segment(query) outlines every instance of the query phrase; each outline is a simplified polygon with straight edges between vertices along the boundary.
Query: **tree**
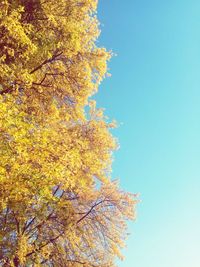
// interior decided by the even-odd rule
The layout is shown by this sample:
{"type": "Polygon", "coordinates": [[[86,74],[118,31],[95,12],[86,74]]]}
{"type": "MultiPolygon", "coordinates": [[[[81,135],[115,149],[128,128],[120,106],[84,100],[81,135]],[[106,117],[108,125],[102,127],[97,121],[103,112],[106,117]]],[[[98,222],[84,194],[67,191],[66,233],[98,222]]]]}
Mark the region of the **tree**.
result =
{"type": "Polygon", "coordinates": [[[117,143],[109,131],[115,125],[107,121],[101,109],[97,109],[94,101],[88,100],[96,91],[107,70],[107,61],[111,56],[105,49],[96,47],[96,40],[99,34],[98,21],[95,15],[97,2],[93,0],[47,0],[6,0],[0,2],[0,140],[0,266],[27,266],[113,267],[115,255],[121,257],[120,248],[126,235],[126,219],[134,218],[135,212],[136,196],[119,189],[117,182],[111,180],[111,173],[112,153],[117,147],[117,143]]]}

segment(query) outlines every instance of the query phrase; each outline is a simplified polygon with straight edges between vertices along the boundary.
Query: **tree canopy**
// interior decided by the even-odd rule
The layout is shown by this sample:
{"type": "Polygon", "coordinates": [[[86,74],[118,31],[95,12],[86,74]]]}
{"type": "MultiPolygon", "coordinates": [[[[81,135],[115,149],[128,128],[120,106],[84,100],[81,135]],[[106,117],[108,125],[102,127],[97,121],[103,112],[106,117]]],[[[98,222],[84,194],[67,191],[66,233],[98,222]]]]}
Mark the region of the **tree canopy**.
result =
{"type": "Polygon", "coordinates": [[[137,201],[136,196],[122,191],[116,181],[112,181],[111,174],[112,153],[117,147],[117,143],[110,131],[115,125],[107,120],[101,109],[97,109],[94,100],[89,100],[98,89],[99,84],[107,72],[107,62],[111,55],[103,48],[96,47],[96,43],[99,33],[99,24],[96,16],[97,0],[2,0],[0,4],[0,225],[0,266],[28,266],[111,267],[115,266],[115,256],[121,257],[120,249],[126,236],[126,220],[134,218],[135,214],[134,208],[137,201]]]}

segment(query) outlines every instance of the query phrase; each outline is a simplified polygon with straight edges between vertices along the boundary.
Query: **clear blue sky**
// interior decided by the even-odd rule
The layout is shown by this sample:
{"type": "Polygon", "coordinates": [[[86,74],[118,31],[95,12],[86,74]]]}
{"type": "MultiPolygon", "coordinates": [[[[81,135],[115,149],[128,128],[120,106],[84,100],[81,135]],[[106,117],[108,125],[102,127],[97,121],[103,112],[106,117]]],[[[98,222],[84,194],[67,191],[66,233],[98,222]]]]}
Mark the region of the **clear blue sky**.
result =
{"type": "Polygon", "coordinates": [[[118,54],[111,61],[109,65],[112,77],[103,82],[97,97],[99,107],[106,107],[106,115],[117,120],[121,125],[114,133],[120,142],[121,148],[115,155],[115,161],[113,165],[113,177],[120,177],[122,187],[126,190],[140,193],[141,202],[138,208],[138,217],[136,223],[131,223],[129,231],[131,235],[127,243],[127,248],[124,252],[126,259],[118,267],[200,267],[200,136],[200,0],[99,0],[98,16],[101,22],[102,35],[98,43],[118,54]]]}

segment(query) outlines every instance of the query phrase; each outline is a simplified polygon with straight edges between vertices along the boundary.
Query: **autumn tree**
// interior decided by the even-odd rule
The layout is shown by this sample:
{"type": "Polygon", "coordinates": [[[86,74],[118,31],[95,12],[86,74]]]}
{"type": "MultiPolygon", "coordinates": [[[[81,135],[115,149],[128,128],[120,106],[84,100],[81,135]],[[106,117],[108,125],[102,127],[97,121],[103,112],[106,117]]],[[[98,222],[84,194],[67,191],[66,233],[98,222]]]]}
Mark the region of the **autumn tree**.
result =
{"type": "Polygon", "coordinates": [[[0,225],[0,266],[26,266],[111,267],[115,266],[114,262],[115,256],[121,257],[120,249],[126,236],[126,220],[134,218],[134,208],[137,201],[135,196],[120,190],[116,181],[112,181],[111,174],[112,153],[117,148],[117,144],[110,131],[114,124],[109,122],[105,117],[102,110],[96,108],[95,101],[90,100],[92,95],[97,92],[98,86],[107,71],[107,61],[111,56],[104,48],[96,47],[96,40],[99,34],[99,27],[96,15],[97,0],[1,0],[0,5],[0,225]]]}

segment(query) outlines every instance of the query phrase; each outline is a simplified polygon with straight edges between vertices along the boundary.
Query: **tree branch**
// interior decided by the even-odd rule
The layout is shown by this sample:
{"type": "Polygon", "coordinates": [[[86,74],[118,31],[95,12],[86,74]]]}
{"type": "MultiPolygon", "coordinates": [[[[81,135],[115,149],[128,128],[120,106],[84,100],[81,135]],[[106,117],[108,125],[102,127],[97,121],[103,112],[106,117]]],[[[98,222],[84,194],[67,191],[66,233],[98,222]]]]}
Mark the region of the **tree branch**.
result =
{"type": "Polygon", "coordinates": [[[80,218],[76,223],[78,224],[79,223],[83,220],[92,212],[94,208],[101,204],[105,201],[105,200],[106,199],[102,200],[96,203],[91,207],[89,211],[85,213],[85,215],[80,218]]]}
{"type": "Polygon", "coordinates": [[[0,95],[1,95],[12,92],[13,91],[13,87],[9,87],[0,91],[0,95]]]}
{"type": "Polygon", "coordinates": [[[42,245],[38,248],[34,250],[33,251],[28,253],[27,255],[26,253],[26,257],[28,257],[35,253],[39,251],[43,248],[51,243],[52,243],[58,239],[58,238],[62,236],[63,233],[60,233],[60,234],[53,238],[52,238],[46,242],[46,243],[42,245]]]}
{"type": "Polygon", "coordinates": [[[56,60],[63,52],[59,52],[61,53],[58,53],[52,56],[51,58],[44,61],[38,66],[29,73],[32,74],[43,67],[45,65],[48,63],[50,63],[56,60]]]}

